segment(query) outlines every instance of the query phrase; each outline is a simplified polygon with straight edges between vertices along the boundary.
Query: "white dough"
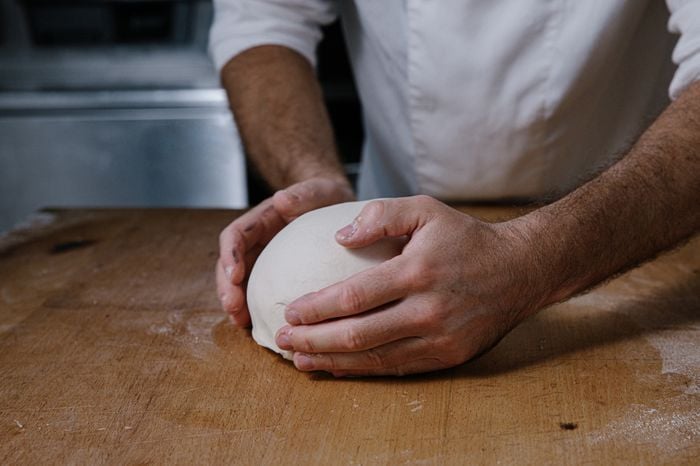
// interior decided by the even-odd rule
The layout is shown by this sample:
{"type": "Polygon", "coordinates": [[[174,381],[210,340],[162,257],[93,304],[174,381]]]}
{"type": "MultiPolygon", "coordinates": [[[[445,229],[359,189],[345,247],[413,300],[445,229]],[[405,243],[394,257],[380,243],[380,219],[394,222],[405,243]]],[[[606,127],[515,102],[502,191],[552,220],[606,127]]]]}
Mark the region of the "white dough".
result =
{"type": "Polygon", "coordinates": [[[281,350],[275,343],[274,337],[277,331],[286,324],[284,313],[286,305],[305,294],[333,284],[398,255],[406,241],[402,239],[383,239],[367,247],[359,249],[348,249],[338,244],[335,239],[335,232],[353,221],[368,201],[339,204],[311,211],[297,218],[276,235],[260,254],[253,268],[248,282],[247,301],[253,325],[252,336],[257,343],[283,355],[287,360],[292,358],[292,352],[281,350]]]}

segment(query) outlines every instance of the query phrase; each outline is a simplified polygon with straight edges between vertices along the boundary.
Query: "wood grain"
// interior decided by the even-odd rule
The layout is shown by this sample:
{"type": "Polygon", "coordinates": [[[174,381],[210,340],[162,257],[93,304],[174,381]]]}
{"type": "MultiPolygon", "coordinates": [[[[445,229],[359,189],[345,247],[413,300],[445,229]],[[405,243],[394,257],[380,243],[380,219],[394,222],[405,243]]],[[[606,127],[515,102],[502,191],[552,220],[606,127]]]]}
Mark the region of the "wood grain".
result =
{"type": "MultiPolygon", "coordinates": [[[[585,463],[697,463],[700,454],[700,243],[698,239],[587,294],[547,309],[523,324],[483,358],[450,371],[414,377],[338,380],[319,374],[302,374],[278,356],[254,344],[247,331],[234,329],[217,306],[213,277],[218,231],[238,213],[229,211],[154,210],[74,210],[43,213],[43,221],[0,238],[0,464],[66,463],[344,464],[585,463]]],[[[505,218],[514,211],[495,208],[465,209],[486,218],[505,218]]]]}

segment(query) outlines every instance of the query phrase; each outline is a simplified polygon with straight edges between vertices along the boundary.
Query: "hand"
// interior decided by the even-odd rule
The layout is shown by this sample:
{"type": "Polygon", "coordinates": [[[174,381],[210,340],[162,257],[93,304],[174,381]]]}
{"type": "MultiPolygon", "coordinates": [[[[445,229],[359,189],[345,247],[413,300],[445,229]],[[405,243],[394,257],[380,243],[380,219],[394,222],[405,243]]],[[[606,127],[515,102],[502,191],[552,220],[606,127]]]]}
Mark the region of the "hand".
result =
{"type": "Polygon", "coordinates": [[[539,275],[533,271],[534,261],[527,247],[527,238],[510,223],[489,224],[463,214],[429,197],[416,197],[375,201],[366,205],[354,222],[338,232],[335,238],[341,245],[352,248],[364,247],[383,237],[409,236],[409,240],[401,255],[339,283],[301,297],[287,306],[285,317],[289,324],[276,333],[276,342],[283,349],[295,351],[294,364],[302,371],[323,370],[338,376],[418,373],[455,366],[489,349],[525,317],[540,308],[543,294],[538,293],[533,278],[539,275]]]}
{"type": "Polygon", "coordinates": [[[343,178],[326,178],[319,177],[306,180],[279,191],[229,224],[221,233],[219,239],[220,254],[216,266],[217,291],[223,309],[229,313],[233,322],[238,326],[245,327],[251,324],[245,298],[247,278],[255,261],[266,244],[287,224],[295,218],[306,212],[328,205],[353,200],[354,195],[348,182],[343,178]]]}

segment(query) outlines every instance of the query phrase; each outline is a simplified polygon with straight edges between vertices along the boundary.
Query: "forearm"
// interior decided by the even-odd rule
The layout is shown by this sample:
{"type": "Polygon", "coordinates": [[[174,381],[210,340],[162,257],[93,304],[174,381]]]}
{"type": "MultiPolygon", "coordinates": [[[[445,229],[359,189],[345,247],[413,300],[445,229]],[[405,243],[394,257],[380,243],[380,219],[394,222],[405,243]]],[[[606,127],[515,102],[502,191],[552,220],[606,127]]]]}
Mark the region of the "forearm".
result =
{"type": "Polygon", "coordinates": [[[560,200],[517,220],[517,224],[525,226],[526,236],[535,257],[528,258],[538,267],[539,282],[546,284],[544,305],[568,298],[677,244],[697,232],[700,225],[700,87],[700,83],[690,87],[649,127],[626,157],[596,178],[560,200]]]}
{"type": "Polygon", "coordinates": [[[222,70],[222,81],[228,95],[245,149],[253,163],[273,189],[279,189],[310,178],[321,176],[344,179],[343,170],[338,158],[331,127],[323,101],[320,87],[311,66],[303,56],[288,48],[270,45],[250,49],[233,58],[222,70]]]}

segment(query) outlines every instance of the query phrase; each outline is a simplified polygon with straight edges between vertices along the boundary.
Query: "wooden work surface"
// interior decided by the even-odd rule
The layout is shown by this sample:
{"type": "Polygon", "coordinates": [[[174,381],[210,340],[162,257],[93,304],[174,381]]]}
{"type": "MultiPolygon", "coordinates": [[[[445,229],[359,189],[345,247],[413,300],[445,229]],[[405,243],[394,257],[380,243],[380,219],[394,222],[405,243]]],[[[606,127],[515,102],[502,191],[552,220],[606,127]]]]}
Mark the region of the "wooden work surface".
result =
{"type": "MultiPolygon", "coordinates": [[[[300,373],[278,356],[254,344],[248,331],[234,329],[218,307],[213,277],[218,232],[236,213],[221,211],[153,210],[77,210],[40,212],[33,223],[0,238],[0,464],[92,463],[327,464],[601,463],[699,463],[700,459],[700,240],[695,241],[588,294],[543,311],[520,326],[487,355],[460,368],[427,376],[335,380],[325,375],[300,373]]],[[[508,210],[485,208],[465,210],[488,219],[511,214],[508,210]]]]}

